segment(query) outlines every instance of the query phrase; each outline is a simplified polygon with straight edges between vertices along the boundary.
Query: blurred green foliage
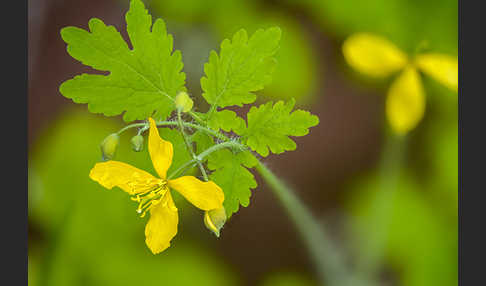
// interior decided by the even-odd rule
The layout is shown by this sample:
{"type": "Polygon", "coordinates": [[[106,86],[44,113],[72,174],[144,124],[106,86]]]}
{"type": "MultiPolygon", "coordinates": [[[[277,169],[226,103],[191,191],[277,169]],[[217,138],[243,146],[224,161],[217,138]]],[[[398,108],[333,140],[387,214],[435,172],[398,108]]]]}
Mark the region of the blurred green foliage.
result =
{"type": "Polygon", "coordinates": [[[457,222],[444,215],[441,210],[443,206],[434,203],[431,192],[409,175],[402,173],[398,179],[395,189],[382,189],[380,177],[371,175],[356,181],[348,202],[348,207],[352,225],[351,237],[356,238],[353,242],[358,254],[363,251],[383,251],[385,260],[389,263],[380,262],[384,265],[391,265],[392,270],[398,277],[399,285],[413,286],[430,285],[457,285],[457,222]],[[378,207],[376,197],[385,195],[387,199],[388,210],[376,220],[373,216],[374,210],[378,207]],[[380,239],[378,248],[366,249],[370,247],[376,247],[375,239],[380,239]],[[387,194],[378,194],[385,191],[387,194]]]}
{"type": "MultiPolygon", "coordinates": [[[[100,160],[99,144],[107,134],[114,132],[120,127],[112,121],[104,118],[70,110],[56,120],[32,149],[29,158],[29,219],[41,232],[43,236],[35,243],[29,245],[29,278],[32,285],[164,285],[169,284],[188,285],[234,285],[239,282],[228,266],[216,256],[200,245],[192,243],[190,237],[186,237],[182,240],[175,239],[174,244],[164,255],[153,256],[145,245],[144,238],[145,219],[140,219],[135,211],[135,203],[129,200],[128,195],[118,189],[106,190],[88,178],[89,171],[95,163],[100,160]],[[189,269],[192,275],[186,275],[189,269]]],[[[146,150],[140,153],[132,152],[129,142],[130,134],[122,134],[116,159],[124,161],[155,174],[152,167],[146,150]]],[[[175,139],[176,132],[161,130],[162,137],[178,142],[181,138],[175,139]]],[[[199,222],[201,232],[205,232],[201,213],[194,218],[199,222]]],[[[184,154],[175,143],[175,157],[184,154]]],[[[180,213],[182,217],[191,212],[184,207],[180,213]]],[[[174,168],[182,160],[174,158],[174,168]]],[[[181,196],[176,196],[176,204],[181,204],[181,196]]]]}

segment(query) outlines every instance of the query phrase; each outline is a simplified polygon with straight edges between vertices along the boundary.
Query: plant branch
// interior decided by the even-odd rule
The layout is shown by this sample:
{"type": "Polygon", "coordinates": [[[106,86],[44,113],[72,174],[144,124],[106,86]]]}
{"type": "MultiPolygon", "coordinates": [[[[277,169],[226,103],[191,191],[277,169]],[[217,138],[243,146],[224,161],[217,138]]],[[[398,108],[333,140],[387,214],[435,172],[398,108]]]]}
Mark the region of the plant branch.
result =
{"type": "Polygon", "coordinates": [[[171,179],[183,170],[192,164],[194,164],[198,162],[198,161],[203,163],[207,156],[216,151],[220,150],[224,148],[241,148],[242,146],[240,143],[232,141],[228,141],[230,142],[226,142],[214,145],[202,152],[193,159],[185,163],[171,174],[168,177],[168,179],[171,179]]]}
{"type": "Polygon", "coordinates": [[[199,159],[194,152],[193,148],[186,133],[185,134],[184,126],[181,115],[181,111],[179,108],[177,111],[177,115],[180,131],[182,133],[184,140],[186,146],[193,159],[195,160],[198,166],[203,177],[206,182],[208,181],[208,177],[206,172],[202,163],[199,159]]]}
{"type": "MultiPolygon", "coordinates": [[[[182,123],[185,127],[200,130],[221,140],[226,141],[230,140],[229,138],[222,134],[218,132],[207,127],[202,126],[197,124],[182,121],[182,123]]],[[[125,131],[131,128],[142,127],[143,132],[149,128],[145,128],[149,125],[145,122],[143,123],[136,123],[128,125],[119,130],[117,133],[120,134],[125,131]]],[[[174,121],[160,121],[155,123],[158,126],[178,126],[180,122],[174,121]]]]}

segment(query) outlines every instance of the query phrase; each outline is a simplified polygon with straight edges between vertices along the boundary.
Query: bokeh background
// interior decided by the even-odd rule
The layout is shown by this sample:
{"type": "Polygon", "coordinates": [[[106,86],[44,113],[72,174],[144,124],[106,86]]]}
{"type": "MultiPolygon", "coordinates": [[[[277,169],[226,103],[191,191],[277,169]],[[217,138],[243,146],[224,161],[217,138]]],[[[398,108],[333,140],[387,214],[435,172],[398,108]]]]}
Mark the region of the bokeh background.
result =
{"type": "MultiPolygon", "coordinates": [[[[427,110],[423,121],[401,144],[394,158],[386,147],[394,144],[387,133],[384,106],[386,90],[393,79],[375,80],[357,73],[344,60],[340,47],[346,37],[357,32],[372,32],[387,38],[409,54],[425,50],[457,56],[457,1],[453,0],[300,0],[271,1],[259,0],[145,0],[146,5],[154,17],[163,17],[175,39],[175,47],[182,51],[189,92],[201,105],[199,80],[211,49],[219,50],[219,43],[241,28],[253,31],[275,25],[281,26],[283,32],[278,59],[279,63],[271,84],[260,93],[259,101],[296,98],[298,105],[319,116],[320,122],[307,136],[296,139],[298,150],[265,158],[267,165],[290,184],[326,230],[350,266],[359,266],[363,257],[376,257],[374,265],[381,285],[457,285],[457,236],[458,158],[457,95],[428,78],[423,76],[427,98],[427,110]]],[[[206,230],[202,222],[202,213],[182,200],[176,202],[181,210],[179,232],[168,250],[154,257],[145,246],[143,232],[144,224],[123,192],[107,191],[88,178],[89,169],[100,159],[99,144],[105,136],[123,127],[121,118],[107,118],[89,113],[85,105],[79,106],[60,95],[58,88],[63,81],[90,69],[68,56],[59,32],[65,26],[87,27],[89,18],[96,17],[114,26],[126,37],[124,15],[128,8],[128,0],[31,0],[28,7],[29,29],[28,117],[29,127],[29,285],[257,285],[268,286],[319,285],[310,256],[291,222],[271,191],[257,175],[259,186],[253,193],[250,205],[233,216],[218,239],[206,230]]],[[[146,153],[135,153],[130,150],[129,139],[133,134],[122,135],[117,158],[142,168],[151,166],[146,153]]]]}

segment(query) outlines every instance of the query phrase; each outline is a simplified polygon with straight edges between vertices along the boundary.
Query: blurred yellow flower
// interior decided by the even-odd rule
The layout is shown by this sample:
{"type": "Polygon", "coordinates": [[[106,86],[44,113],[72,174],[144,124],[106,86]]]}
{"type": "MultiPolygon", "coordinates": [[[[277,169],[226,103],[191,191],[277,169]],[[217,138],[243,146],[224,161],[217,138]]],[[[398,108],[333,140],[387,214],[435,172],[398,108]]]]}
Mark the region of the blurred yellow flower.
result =
{"type": "Polygon", "coordinates": [[[158,254],[170,246],[170,241],[177,234],[178,212],[171,195],[170,189],[176,190],[195,206],[205,211],[222,208],[222,204],[224,200],[224,194],[221,188],[212,181],[203,182],[192,176],[185,176],[171,180],[166,179],[166,174],[172,162],[173,154],[173,147],[171,143],[160,138],[158,130],[153,119],[149,118],[150,126],[148,148],[153,165],[160,178],[155,177],[144,171],[122,162],[116,161],[110,161],[98,163],[94,166],[89,175],[91,179],[97,182],[107,189],[111,189],[116,186],[128,193],[134,201],[139,203],[137,210],[143,218],[148,210],[151,213],[145,229],[146,243],[153,254],[158,254]]]}
{"type": "Polygon", "coordinates": [[[414,129],[423,118],[425,109],[425,94],[418,70],[422,71],[453,91],[458,92],[458,62],[456,58],[444,54],[430,53],[420,54],[411,59],[388,40],[372,34],[364,33],[359,33],[350,36],[345,41],[342,48],[345,59],[355,69],[365,74],[376,77],[387,77],[401,70],[400,74],[391,85],[386,100],[386,112],[387,118],[394,132],[403,135],[414,129]]]}

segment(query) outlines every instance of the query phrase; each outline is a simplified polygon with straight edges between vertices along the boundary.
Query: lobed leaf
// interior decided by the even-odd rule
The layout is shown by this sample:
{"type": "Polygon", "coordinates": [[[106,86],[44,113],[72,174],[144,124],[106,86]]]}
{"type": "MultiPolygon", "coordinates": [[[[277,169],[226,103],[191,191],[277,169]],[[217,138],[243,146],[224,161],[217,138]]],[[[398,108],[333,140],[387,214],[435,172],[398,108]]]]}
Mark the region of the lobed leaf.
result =
{"type": "Polygon", "coordinates": [[[219,111],[215,111],[208,121],[207,123],[210,128],[217,130],[221,129],[229,133],[231,130],[237,134],[241,134],[246,127],[245,121],[234,112],[230,110],[223,110],[219,111]]]}
{"type": "Polygon", "coordinates": [[[123,118],[127,122],[152,116],[160,120],[167,118],[175,108],[174,99],[178,91],[185,90],[185,75],[182,71],[183,65],[180,51],[173,52],[173,37],[167,33],[165,24],[162,19],[157,19],[152,27],[152,19],[141,0],[131,0],[130,8],[126,16],[127,30],[133,49],[130,49],[117,30],[112,26],[105,25],[102,20],[94,18],[89,21],[89,31],[75,27],[66,27],[61,30],[61,36],[67,44],[67,51],[72,57],[93,68],[102,71],[110,71],[109,75],[89,74],[83,74],[61,83],[60,90],[61,94],[77,103],[87,103],[90,111],[94,113],[102,113],[107,116],[114,116],[125,112],[123,118]]]}
{"type": "Polygon", "coordinates": [[[210,174],[210,179],[223,189],[225,196],[223,204],[229,217],[234,213],[238,211],[240,204],[245,207],[249,206],[249,201],[251,194],[251,189],[257,188],[257,184],[253,175],[246,167],[250,168],[255,166],[257,163],[256,159],[249,151],[245,151],[234,154],[229,150],[225,149],[214,153],[208,159],[208,168],[215,171],[210,174]]]}
{"type": "Polygon", "coordinates": [[[214,51],[210,52],[209,62],[204,65],[205,76],[201,78],[201,86],[203,90],[203,96],[209,104],[219,107],[224,107],[236,105],[240,106],[256,101],[256,96],[253,92],[260,90],[271,81],[271,75],[276,65],[276,61],[273,57],[278,48],[281,32],[279,28],[274,27],[266,30],[261,29],[256,31],[248,40],[247,32],[243,29],[239,30],[233,37],[232,40],[226,39],[222,42],[219,55],[214,51]]]}
{"type": "Polygon", "coordinates": [[[243,139],[250,148],[265,157],[269,155],[269,148],[272,153],[279,154],[287,151],[296,149],[296,145],[294,141],[287,136],[303,136],[309,133],[308,127],[316,126],[319,122],[318,117],[309,113],[308,111],[298,110],[292,111],[296,101],[293,99],[285,103],[279,100],[274,106],[272,102],[268,102],[257,107],[252,107],[247,115],[248,127],[242,134],[243,139]]]}

